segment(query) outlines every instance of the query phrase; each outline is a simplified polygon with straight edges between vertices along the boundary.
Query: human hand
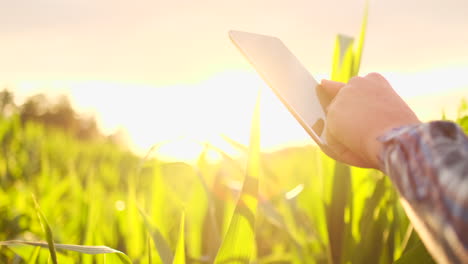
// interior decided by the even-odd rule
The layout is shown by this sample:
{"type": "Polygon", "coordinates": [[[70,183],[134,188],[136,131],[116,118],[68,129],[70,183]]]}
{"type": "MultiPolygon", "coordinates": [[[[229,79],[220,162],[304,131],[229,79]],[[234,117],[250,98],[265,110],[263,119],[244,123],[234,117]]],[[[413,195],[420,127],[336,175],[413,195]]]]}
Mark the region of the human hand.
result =
{"type": "Polygon", "coordinates": [[[393,89],[384,77],[376,73],[371,73],[364,77],[353,77],[347,84],[328,80],[322,80],[317,92],[324,94],[326,98],[325,106],[327,117],[327,124],[326,131],[327,145],[322,148],[327,155],[339,161],[355,166],[379,169],[380,163],[378,157],[383,145],[376,139],[387,131],[404,125],[421,123],[415,114],[393,89]]]}

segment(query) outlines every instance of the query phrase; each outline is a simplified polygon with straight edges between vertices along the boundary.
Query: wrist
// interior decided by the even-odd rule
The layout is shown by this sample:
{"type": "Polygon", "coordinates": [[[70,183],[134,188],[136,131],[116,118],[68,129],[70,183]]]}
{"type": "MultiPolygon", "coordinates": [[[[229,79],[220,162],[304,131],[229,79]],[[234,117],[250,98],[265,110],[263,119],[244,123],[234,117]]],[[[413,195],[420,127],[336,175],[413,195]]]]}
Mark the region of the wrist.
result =
{"type": "Polygon", "coordinates": [[[373,168],[381,170],[381,163],[380,156],[383,150],[384,145],[381,139],[387,134],[396,129],[412,125],[422,124],[418,119],[415,119],[410,121],[397,124],[386,127],[388,128],[382,129],[376,133],[372,133],[373,136],[368,137],[367,147],[365,148],[366,152],[366,158],[373,168]]]}
{"type": "Polygon", "coordinates": [[[383,147],[383,143],[378,140],[378,137],[371,137],[371,138],[368,143],[366,149],[365,147],[366,153],[366,158],[372,168],[381,170],[380,169],[380,162],[379,157],[383,147]]]}

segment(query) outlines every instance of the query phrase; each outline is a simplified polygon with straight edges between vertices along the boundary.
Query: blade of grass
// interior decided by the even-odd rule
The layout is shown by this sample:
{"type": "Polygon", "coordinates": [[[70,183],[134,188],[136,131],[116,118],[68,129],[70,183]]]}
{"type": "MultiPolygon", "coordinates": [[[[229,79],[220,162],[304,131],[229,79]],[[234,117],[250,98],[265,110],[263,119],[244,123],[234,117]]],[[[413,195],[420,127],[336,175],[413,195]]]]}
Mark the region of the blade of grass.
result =
{"type": "Polygon", "coordinates": [[[179,238],[178,240],[174,258],[173,263],[174,264],[185,264],[185,237],[185,213],[183,212],[181,216],[179,234],[179,238]]]}
{"type": "MultiPolygon", "coordinates": [[[[331,182],[332,186],[331,200],[327,207],[327,218],[328,234],[330,249],[330,255],[332,263],[340,263],[347,260],[352,253],[350,249],[354,244],[354,240],[352,234],[352,225],[353,202],[351,195],[353,190],[352,185],[350,167],[336,162],[334,175],[331,182]],[[347,208],[350,216],[346,217],[347,208]],[[350,221],[345,221],[348,217],[350,221]]],[[[354,38],[342,35],[337,36],[334,56],[333,60],[332,79],[336,81],[348,82],[350,78],[358,74],[360,66],[367,23],[368,11],[368,4],[366,3],[360,35],[357,43],[354,43],[354,38]]]]}
{"type": "MultiPolygon", "coordinates": [[[[51,263],[50,255],[47,243],[43,241],[45,247],[34,246],[24,245],[16,245],[4,246],[14,252],[16,261],[11,262],[14,263],[29,263],[33,264],[40,263],[51,263]],[[24,262],[19,262],[20,258],[24,262]]],[[[76,258],[73,258],[67,254],[63,254],[57,249],[57,260],[60,264],[77,263],[76,258]]],[[[0,262],[3,263],[9,263],[7,262],[0,262]]]]}
{"type": "MultiPolygon", "coordinates": [[[[330,203],[326,207],[327,226],[328,230],[329,248],[330,252],[329,257],[329,262],[337,264],[347,261],[348,255],[351,254],[350,249],[353,243],[352,231],[352,216],[347,223],[346,218],[347,208],[350,215],[352,212],[352,201],[351,196],[352,190],[351,172],[349,167],[343,164],[335,162],[335,171],[331,183],[332,190],[330,203]]],[[[354,38],[343,35],[337,35],[332,71],[332,79],[336,81],[346,82],[354,75],[355,71],[353,67],[356,59],[353,50],[354,38]]]]}
{"type": "Polygon", "coordinates": [[[328,235],[330,246],[331,262],[336,264],[341,263],[346,239],[347,224],[345,220],[345,215],[346,209],[351,201],[349,198],[351,195],[352,190],[351,183],[351,176],[349,167],[343,164],[336,162],[332,185],[332,195],[330,203],[327,207],[327,219],[328,235]]]}
{"type": "Polygon", "coordinates": [[[33,200],[35,205],[35,209],[40,221],[41,226],[46,235],[46,239],[48,246],[52,262],[52,263],[57,264],[58,264],[56,253],[55,244],[54,245],[53,235],[52,231],[47,221],[47,220],[41,210],[39,205],[33,194],[33,200]]]}
{"type": "Polygon", "coordinates": [[[248,159],[247,174],[245,178],[242,190],[233,215],[226,235],[222,243],[215,259],[215,263],[228,263],[232,262],[241,263],[249,263],[255,253],[256,246],[255,235],[255,225],[258,202],[258,181],[260,170],[260,93],[259,91],[252,121],[249,156],[248,159]]]}
{"type": "Polygon", "coordinates": [[[122,218],[122,223],[133,228],[127,229],[125,234],[127,242],[132,246],[127,249],[127,254],[132,258],[138,258],[140,254],[145,248],[144,241],[144,235],[143,226],[138,216],[137,195],[137,186],[136,182],[138,177],[129,177],[127,187],[126,208],[125,212],[127,217],[122,218]]]}
{"type": "Polygon", "coordinates": [[[147,242],[148,258],[148,264],[152,264],[152,255],[151,240],[149,233],[147,233],[147,242]]]}
{"type": "Polygon", "coordinates": [[[40,251],[40,247],[35,247],[35,248],[33,252],[27,261],[28,264],[32,264],[37,263],[37,261],[39,254],[40,251]]]}
{"type": "Polygon", "coordinates": [[[410,223],[407,228],[404,238],[402,242],[401,247],[403,251],[404,253],[404,251],[408,245],[411,237],[414,231],[415,233],[413,225],[410,223]]]}
{"type": "Polygon", "coordinates": [[[359,225],[361,236],[365,237],[369,227],[375,219],[374,218],[375,212],[378,208],[378,207],[386,192],[385,193],[386,188],[385,183],[385,178],[383,177],[377,181],[374,191],[372,195],[366,199],[365,204],[365,209],[362,214],[359,225]]]}
{"type": "Polygon", "coordinates": [[[351,76],[353,72],[352,66],[353,62],[353,46],[354,38],[340,34],[338,34],[336,40],[335,49],[333,59],[332,71],[331,76],[332,80],[343,82],[347,82],[351,76]]]}
{"type": "MultiPolygon", "coordinates": [[[[296,230],[293,231],[290,225],[289,226],[285,220],[285,217],[289,216],[284,213],[282,214],[268,201],[263,201],[258,204],[259,209],[263,214],[267,221],[271,222],[274,226],[275,224],[279,229],[284,231],[295,248],[297,252],[297,259],[304,263],[304,252],[305,248],[301,246],[301,244],[296,235],[296,230]]],[[[291,212],[290,211],[290,217],[294,217],[291,212]]],[[[297,227],[298,225],[293,226],[297,227]]]]}
{"type": "Polygon", "coordinates": [[[411,264],[415,263],[424,264],[431,264],[435,263],[430,254],[429,254],[421,241],[417,241],[419,243],[405,253],[402,257],[395,262],[395,264],[411,264]]]}
{"type": "MultiPolygon", "coordinates": [[[[61,244],[54,244],[55,248],[60,250],[64,250],[93,255],[102,254],[116,254],[121,261],[121,263],[128,264],[132,263],[128,257],[123,252],[104,246],[85,246],[81,245],[61,244]]],[[[16,246],[31,246],[45,248],[49,248],[49,244],[44,242],[36,242],[17,240],[12,240],[8,241],[4,241],[0,242],[0,246],[9,246],[7,247],[16,246]]]]}
{"type": "Polygon", "coordinates": [[[216,251],[221,243],[221,236],[219,228],[219,224],[216,217],[216,209],[215,200],[212,193],[209,188],[204,176],[207,176],[203,173],[208,173],[208,166],[206,157],[209,147],[207,143],[204,148],[197,161],[197,175],[199,179],[205,193],[207,200],[207,217],[205,221],[209,222],[208,226],[210,227],[210,238],[208,244],[208,249],[206,253],[211,260],[213,260],[216,254],[216,251]]]}
{"type": "Polygon", "coordinates": [[[248,154],[249,149],[248,147],[232,139],[225,135],[220,136],[227,142],[232,145],[235,149],[237,149],[241,152],[247,152],[248,154]]]}
{"type": "Polygon", "coordinates": [[[366,32],[368,17],[368,11],[369,1],[366,1],[364,13],[359,38],[356,44],[354,54],[352,69],[352,75],[350,76],[357,76],[359,72],[362,56],[362,54],[366,32]]]}
{"type": "Polygon", "coordinates": [[[355,249],[361,253],[353,255],[354,259],[353,263],[378,263],[382,255],[388,232],[387,232],[389,224],[388,220],[386,217],[385,213],[382,209],[375,218],[370,224],[367,228],[368,229],[361,242],[360,247],[355,249]]]}
{"type": "MultiPolygon", "coordinates": [[[[44,260],[50,259],[49,255],[50,255],[48,251],[43,254],[46,258],[40,258],[41,247],[31,246],[22,246],[15,245],[13,246],[4,246],[11,250],[15,254],[14,257],[10,256],[11,259],[21,259],[25,261],[20,263],[26,263],[30,264],[41,263],[41,259],[44,263],[44,260]]],[[[3,249],[3,246],[0,246],[0,249],[3,249]]],[[[18,263],[18,261],[14,262],[14,261],[11,263],[18,263]]],[[[4,250],[0,250],[1,253],[4,250]]]]}
{"type": "Polygon", "coordinates": [[[156,228],[152,226],[149,220],[149,218],[140,208],[139,210],[140,213],[143,218],[145,226],[147,230],[150,234],[154,244],[155,244],[157,251],[161,260],[163,264],[169,264],[173,263],[173,254],[168,242],[166,241],[160,231],[156,228]]]}
{"type": "Polygon", "coordinates": [[[393,253],[394,249],[392,247],[394,243],[392,230],[394,221],[389,221],[389,213],[392,209],[389,204],[385,203],[387,194],[389,190],[386,184],[386,177],[382,177],[370,180],[375,186],[371,194],[363,201],[363,209],[359,219],[356,224],[358,229],[359,234],[353,249],[356,252],[360,252],[360,254],[352,254],[353,263],[379,262],[379,258],[384,260],[384,263],[390,263],[389,259],[393,259],[393,253]]]}
{"type": "Polygon", "coordinates": [[[232,157],[226,153],[226,152],[219,148],[209,143],[204,142],[203,144],[205,147],[214,151],[221,155],[221,157],[233,165],[234,167],[239,169],[239,171],[244,172],[244,168],[232,157]]]}

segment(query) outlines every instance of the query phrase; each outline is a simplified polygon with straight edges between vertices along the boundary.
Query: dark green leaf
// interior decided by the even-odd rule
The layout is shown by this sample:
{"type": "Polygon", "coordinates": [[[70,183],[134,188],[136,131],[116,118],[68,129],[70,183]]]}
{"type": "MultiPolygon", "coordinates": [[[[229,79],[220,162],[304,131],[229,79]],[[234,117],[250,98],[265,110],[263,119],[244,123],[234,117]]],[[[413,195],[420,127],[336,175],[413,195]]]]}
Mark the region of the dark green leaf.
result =
{"type": "Polygon", "coordinates": [[[46,219],[39,206],[39,205],[34,196],[33,195],[33,200],[35,205],[36,211],[38,215],[42,228],[45,233],[51,258],[54,264],[58,264],[55,247],[52,230],[51,229],[46,219]]]}
{"type": "Polygon", "coordinates": [[[431,264],[435,263],[435,262],[427,251],[423,244],[419,241],[417,245],[416,245],[410,249],[399,259],[394,263],[397,264],[412,264],[416,263],[421,264],[431,264]]]}

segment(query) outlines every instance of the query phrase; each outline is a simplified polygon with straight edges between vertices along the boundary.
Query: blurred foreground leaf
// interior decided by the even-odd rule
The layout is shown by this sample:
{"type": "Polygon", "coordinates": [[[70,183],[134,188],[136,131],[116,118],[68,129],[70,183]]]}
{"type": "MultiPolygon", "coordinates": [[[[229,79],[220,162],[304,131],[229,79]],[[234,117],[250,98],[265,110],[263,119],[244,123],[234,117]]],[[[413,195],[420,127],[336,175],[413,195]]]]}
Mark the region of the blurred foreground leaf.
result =
{"type": "Polygon", "coordinates": [[[185,217],[185,213],[182,213],[181,219],[180,221],[179,238],[177,243],[177,247],[175,253],[173,264],[185,264],[185,217]]]}
{"type": "Polygon", "coordinates": [[[418,244],[414,246],[410,249],[399,259],[395,262],[393,263],[398,264],[411,264],[415,263],[422,264],[431,264],[435,263],[431,256],[430,255],[421,241],[418,241],[418,244]]]}
{"type": "Polygon", "coordinates": [[[357,42],[355,47],[352,66],[351,77],[353,76],[357,76],[359,73],[360,66],[362,57],[362,54],[366,32],[368,16],[368,9],[369,5],[366,1],[365,7],[361,29],[358,41],[357,42]]]}
{"type": "Polygon", "coordinates": [[[344,164],[336,162],[332,185],[332,195],[330,203],[327,207],[327,223],[332,263],[341,263],[343,255],[346,238],[349,231],[345,218],[346,209],[351,201],[351,197],[352,189],[350,168],[344,164]]]}
{"type": "Polygon", "coordinates": [[[249,263],[254,255],[256,247],[255,234],[255,228],[258,200],[258,181],[260,170],[260,91],[259,93],[252,121],[250,140],[250,145],[247,172],[239,198],[226,235],[216,256],[215,263],[249,263]]]}
{"type": "Polygon", "coordinates": [[[149,220],[149,217],[140,209],[140,213],[143,218],[145,226],[149,233],[156,247],[158,253],[163,264],[169,264],[173,263],[173,253],[171,249],[170,248],[169,244],[161,233],[158,228],[152,226],[149,220]]]}

